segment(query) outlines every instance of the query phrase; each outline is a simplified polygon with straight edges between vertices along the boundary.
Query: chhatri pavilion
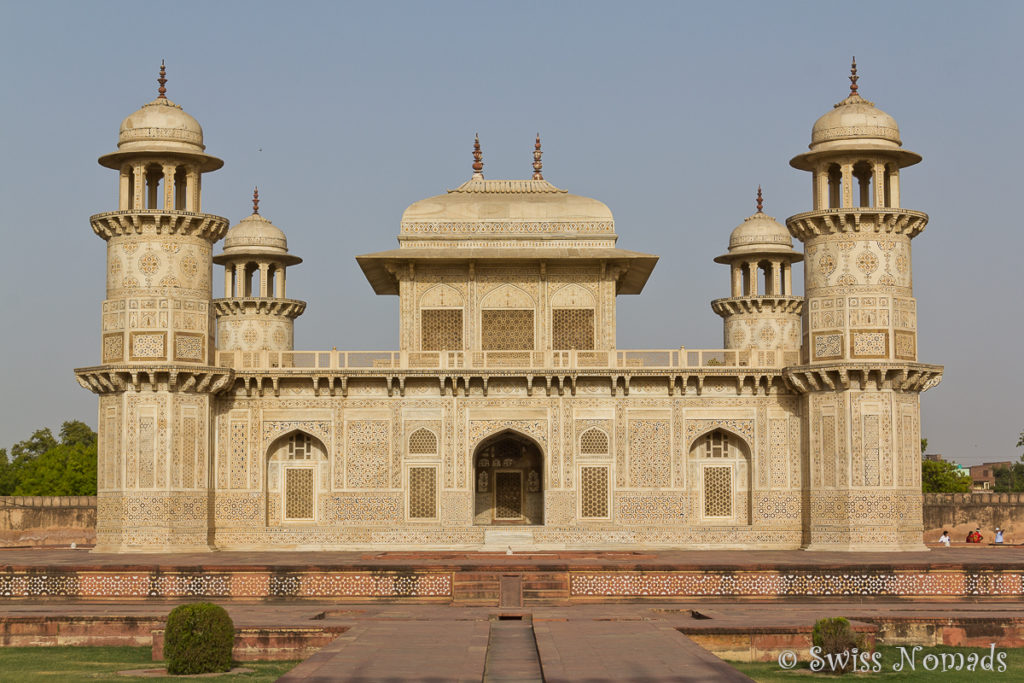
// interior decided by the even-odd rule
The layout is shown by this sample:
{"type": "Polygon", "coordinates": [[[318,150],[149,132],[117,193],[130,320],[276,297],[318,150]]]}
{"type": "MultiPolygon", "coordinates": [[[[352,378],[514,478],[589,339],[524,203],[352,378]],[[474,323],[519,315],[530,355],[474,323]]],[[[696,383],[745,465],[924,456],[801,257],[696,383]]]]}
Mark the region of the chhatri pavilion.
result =
{"type": "Polygon", "coordinates": [[[780,223],[758,209],[729,234],[722,278],[724,297],[710,303],[725,327],[723,349],[624,350],[616,346],[616,297],[641,293],[659,257],[619,248],[613,215],[604,203],[563,190],[543,178],[540,137],[535,142],[532,178],[486,179],[478,139],[470,178],[453,190],[411,204],[400,217],[397,248],[354,257],[376,294],[399,297],[399,338],[393,351],[294,350],[292,329],[307,305],[286,289],[288,270],[300,264],[281,229],[261,215],[255,192],[252,214],[236,224],[202,210],[202,176],[224,164],[206,151],[201,125],[167,97],[162,67],[158,97],[122,121],[117,148],[98,161],[119,174],[116,209],[89,219],[107,248],[100,365],[75,370],[79,383],[99,396],[97,552],[285,549],[390,549],[739,548],[839,550],[922,550],[919,394],[941,381],[942,367],[918,362],[916,303],[912,290],[911,241],[926,227],[927,214],[901,207],[900,172],[922,158],[903,148],[896,120],[859,95],[855,64],[849,94],[814,123],[809,147],[789,164],[811,175],[814,205],[780,223]],[[792,265],[803,260],[804,296],[793,295],[792,265]]]}

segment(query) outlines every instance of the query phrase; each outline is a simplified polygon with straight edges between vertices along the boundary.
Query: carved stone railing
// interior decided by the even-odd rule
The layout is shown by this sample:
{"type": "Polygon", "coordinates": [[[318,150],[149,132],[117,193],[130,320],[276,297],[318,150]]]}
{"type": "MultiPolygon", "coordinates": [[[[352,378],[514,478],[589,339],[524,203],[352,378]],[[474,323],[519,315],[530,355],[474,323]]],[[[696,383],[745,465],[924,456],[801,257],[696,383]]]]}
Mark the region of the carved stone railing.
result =
{"type": "Polygon", "coordinates": [[[540,351],[430,351],[414,352],[392,351],[217,351],[215,365],[241,371],[302,370],[487,370],[547,368],[557,370],[577,370],[600,369],[632,370],[742,368],[781,368],[800,363],[798,350],[783,351],[677,348],[660,350],[586,350],[540,351]]]}

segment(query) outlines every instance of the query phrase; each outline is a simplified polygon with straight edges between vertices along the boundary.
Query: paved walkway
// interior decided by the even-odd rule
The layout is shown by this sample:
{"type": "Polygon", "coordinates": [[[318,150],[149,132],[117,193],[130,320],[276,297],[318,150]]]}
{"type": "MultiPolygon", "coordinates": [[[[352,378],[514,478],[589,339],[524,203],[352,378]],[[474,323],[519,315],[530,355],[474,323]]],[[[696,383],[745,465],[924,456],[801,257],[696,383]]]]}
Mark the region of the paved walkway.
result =
{"type": "Polygon", "coordinates": [[[395,681],[482,681],[488,638],[488,622],[474,621],[431,621],[375,622],[357,625],[279,679],[279,683],[342,681],[360,682],[395,681]]]}
{"type": "Polygon", "coordinates": [[[638,621],[528,621],[457,621],[440,619],[390,622],[368,622],[357,625],[278,680],[283,683],[342,681],[483,681],[487,683],[511,682],[616,681],[745,681],[751,680],[686,638],[666,622],[638,621]]]}
{"type": "Polygon", "coordinates": [[[534,623],[536,639],[546,683],[558,683],[569,681],[750,681],[750,679],[691,641],[667,623],[638,621],[624,622],[600,621],[547,621],[534,623]]]}

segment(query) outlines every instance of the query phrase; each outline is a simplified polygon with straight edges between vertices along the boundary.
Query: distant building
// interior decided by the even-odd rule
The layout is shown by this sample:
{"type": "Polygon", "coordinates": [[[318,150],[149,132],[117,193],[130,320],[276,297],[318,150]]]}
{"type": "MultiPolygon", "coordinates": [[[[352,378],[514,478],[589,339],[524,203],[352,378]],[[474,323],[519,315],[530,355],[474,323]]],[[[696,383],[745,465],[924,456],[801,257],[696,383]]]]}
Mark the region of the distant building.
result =
{"type": "Polygon", "coordinates": [[[1000,462],[993,462],[970,466],[970,475],[974,489],[990,490],[994,487],[995,479],[995,469],[1000,467],[1004,468],[1008,468],[1013,464],[1009,461],[1004,461],[1000,462]]]}
{"type": "Polygon", "coordinates": [[[944,461],[942,454],[932,454],[924,454],[923,459],[927,461],[938,462],[944,461]]]}

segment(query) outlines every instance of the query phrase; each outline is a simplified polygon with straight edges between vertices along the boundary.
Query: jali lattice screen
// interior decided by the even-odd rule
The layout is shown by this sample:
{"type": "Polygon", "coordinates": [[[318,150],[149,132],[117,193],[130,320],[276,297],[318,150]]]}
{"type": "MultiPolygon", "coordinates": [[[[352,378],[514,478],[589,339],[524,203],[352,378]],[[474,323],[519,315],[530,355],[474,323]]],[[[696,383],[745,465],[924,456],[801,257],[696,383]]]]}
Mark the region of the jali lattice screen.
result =
{"type": "Polygon", "coordinates": [[[566,309],[552,309],[552,348],[556,350],[566,350],[570,349],[585,350],[594,350],[594,309],[566,309]]]}
{"type": "Polygon", "coordinates": [[[312,468],[285,468],[285,520],[309,520],[314,518],[314,472],[312,468]]]}
{"type": "Polygon", "coordinates": [[[580,480],[581,490],[581,518],[608,518],[608,499],[609,477],[607,467],[582,467],[580,480]]]}
{"type": "Polygon", "coordinates": [[[460,350],[464,348],[462,335],[463,327],[463,311],[459,309],[423,309],[421,313],[421,349],[425,351],[452,350],[460,350]]]}
{"type": "Polygon", "coordinates": [[[534,311],[525,309],[487,309],[482,311],[482,347],[483,351],[498,350],[534,350],[534,311]]]}
{"type": "Polygon", "coordinates": [[[414,519],[431,519],[436,517],[436,467],[414,467],[409,469],[409,518],[414,519]]]}
{"type": "Polygon", "coordinates": [[[732,476],[730,467],[712,466],[703,468],[704,482],[704,517],[732,517],[732,476]]]}

